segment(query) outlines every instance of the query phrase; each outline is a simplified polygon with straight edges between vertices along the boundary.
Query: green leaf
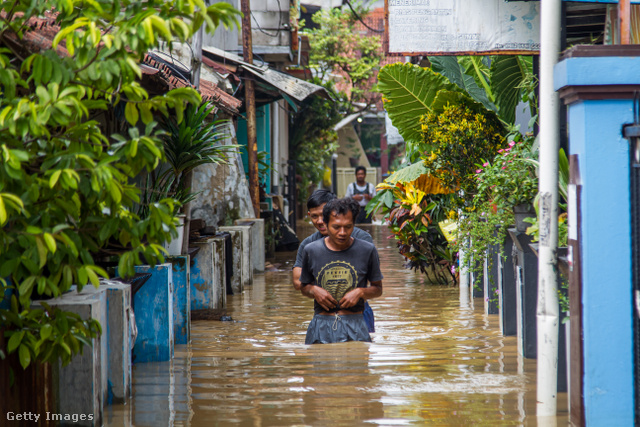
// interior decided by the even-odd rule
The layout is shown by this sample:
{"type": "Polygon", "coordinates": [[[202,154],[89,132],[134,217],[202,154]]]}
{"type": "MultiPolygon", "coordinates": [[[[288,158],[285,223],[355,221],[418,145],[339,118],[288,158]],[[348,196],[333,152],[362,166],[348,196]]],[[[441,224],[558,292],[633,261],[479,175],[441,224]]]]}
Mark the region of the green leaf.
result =
{"type": "Polygon", "coordinates": [[[11,353],[20,345],[25,334],[25,330],[24,330],[17,332],[13,333],[13,334],[9,340],[7,346],[7,350],[10,354],[11,353]]]}
{"type": "Polygon", "coordinates": [[[397,63],[384,66],[378,74],[378,83],[377,87],[385,99],[385,107],[394,126],[398,128],[401,135],[407,143],[419,143],[421,139],[421,131],[420,118],[431,111],[433,102],[440,90],[456,91],[461,90],[446,78],[430,69],[407,63],[397,63]]]}
{"type": "Polygon", "coordinates": [[[125,107],[125,116],[128,122],[133,126],[135,126],[138,121],[139,117],[138,109],[137,108],[134,102],[128,102],[125,107]]]}
{"type": "Polygon", "coordinates": [[[428,168],[426,166],[422,160],[411,165],[401,169],[395,172],[385,180],[385,182],[392,183],[403,183],[415,181],[417,179],[421,176],[429,172],[428,168]]]}
{"type": "Polygon", "coordinates": [[[491,69],[491,85],[493,93],[496,95],[496,103],[498,107],[498,114],[506,123],[514,123],[515,119],[516,107],[521,99],[521,90],[520,85],[533,74],[531,57],[521,56],[494,56],[492,60],[491,69]]]}
{"type": "Polygon", "coordinates": [[[90,267],[91,266],[87,266],[86,270],[85,270],[89,279],[94,286],[94,287],[98,288],[100,283],[99,284],[99,279],[97,275],[90,267]]]}
{"type": "Polygon", "coordinates": [[[44,240],[46,245],[48,249],[51,253],[55,253],[57,248],[57,246],[54,237],[49,233],[44,233],[44,240]]]}
{"type": "Polygon", "coordinates": [[[477,84],[473,76],[466,73],[465,67],[460,62],[459,57],[451,56],[435,56],[428,58],[432,65],[432,69],[446,77],[458,86],[474,100],[481,103],[489,110],[497,111],[497,107],[490,101],[486,91],[477,84]]]}
{"type": "Polygon", "coordinates": [[[62,172],[62,171],[63,170],[59,169],[55,171],[54,171],[51,176],[49,180],[49,187],[53,189],[59,179],[62,172]]]}
{"type": "Polygon", "coordinates": [[[85,266],[80,266],[76,271],[78,283],[79,286],[83,286],[87,283],[88,279],[88,277],[87,270],[85,266]]]}
{"type": "Polygon", "coordinates": [[[41,268],[46,264],[48,251],[44,243],[44,239],[40,236],[36,236],[36,244],[38,253],[39,261],[39,267],[41,268]]]}
{"type": "Polygon", "coordinates": [[[27,346],[23,344],[21,344],[19,348],[19,358],[21,366],[25,369],[28,367],[31,361],[31,355],[29,350],[27,346]]]}
{"type": "Polygon", "coordinates": [[[24,280],[19,286],[18,289],[20,297],[30,295],[31,292],[36,280],[36,276],[30,276],[24,280]]]}
{"type": "Polygon", "coordinates": [[[40,330],[40,335],[42,340],[45,340],[49,338],[50,337],[53,330],[51,324],[44,324],[40,330]]]}
{"type": "Polygon", "coordinates": [[[7,217],[8,218],[6,210],[4,201],[2,196],[0,194],[0,225],[4,225],[7,221],[7,217]]]}

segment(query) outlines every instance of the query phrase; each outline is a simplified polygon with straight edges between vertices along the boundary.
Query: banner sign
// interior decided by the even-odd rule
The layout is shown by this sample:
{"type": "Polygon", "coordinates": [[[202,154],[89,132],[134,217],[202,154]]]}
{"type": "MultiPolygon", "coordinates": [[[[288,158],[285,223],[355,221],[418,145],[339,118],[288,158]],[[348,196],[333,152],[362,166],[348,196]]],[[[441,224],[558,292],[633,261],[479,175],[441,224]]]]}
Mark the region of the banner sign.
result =
{"type": "Polygon", "coordinates": [[[386,49],[388,53],[408,55],[530,54],[537,54],[540,47],[540,2],[504,2],[504,0],[385,0],[386,49]]]}

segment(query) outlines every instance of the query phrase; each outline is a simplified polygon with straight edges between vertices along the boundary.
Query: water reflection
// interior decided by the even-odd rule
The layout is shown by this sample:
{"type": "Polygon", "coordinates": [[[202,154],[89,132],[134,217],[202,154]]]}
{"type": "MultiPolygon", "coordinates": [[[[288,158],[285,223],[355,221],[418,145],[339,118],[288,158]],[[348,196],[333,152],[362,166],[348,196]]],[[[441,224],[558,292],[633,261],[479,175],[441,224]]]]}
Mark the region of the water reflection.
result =
{"type": "MultiPolygon", "coordinates": [[[[379,250],[384,277],[384,296],[371,302],[376,318],[376,333],[372,334],[373,342],[307,346],[303,344],[307,326],[313,314],[313,302],[295,292],[290,284],[290,272],[294,253],[279,254],[275,261],[281,270],[254,276],[254,284],[242,294],[228,297],[228,310],[235,322],[199,321],[193,323],[191,345],[177,346],[173,362],[134,364],[134,396],[127,405],[108,407],[105,416],[107,425],[120,426],[304,426],[535,425],[535,361],[518,356],[515,337],[501,337],[497,316],[483,314],[481,304],[460,305],[458,289],[427,284],[424,276],[403,269],[393,241],[387,239],[386,228],[372,226],[371,230],[379,250]]],[[[558,403],[561,411],[566,411],[566,393],[561,395],[558,403]]],[[[555,420],[561,425],[567,425],[566,412],[555,420]]]]}

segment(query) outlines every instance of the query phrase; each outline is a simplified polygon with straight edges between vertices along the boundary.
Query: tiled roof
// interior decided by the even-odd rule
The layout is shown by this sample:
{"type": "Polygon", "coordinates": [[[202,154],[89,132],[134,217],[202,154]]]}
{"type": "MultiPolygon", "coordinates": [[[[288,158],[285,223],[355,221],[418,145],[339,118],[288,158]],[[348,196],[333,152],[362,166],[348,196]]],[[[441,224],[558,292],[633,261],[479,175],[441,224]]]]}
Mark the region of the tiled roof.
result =
{"type": "MultiPolygon", "coordinates": [[[[22,41],[19,41],[17,36],[13,33],[8,31],[5,34],[5,39],[10,43],[14,43],[15,47],[30,53],[50,49],[55,36],[61,27],[55,21],[57,16],[57,12],[46,11],[42,17],[33,17],[27,21],[22,41]]],[[[66,44],[63,40],[56,49],[57,53],[62,56],[68,56],[68,52],[65,46],[66,44]]],[[[6,18],[7,14],[4,10],[0,12],[0,18],[6,18]]]]}
{"type": "MultiPolygon", "coordinates": [[[[167,91],[175,88],[186,87],[192,87],[189,81],[178,76],[170,67],[154,58],[147,54],[142,62],[145,67],[142,73],[151,81],[161,85],[160,90],[167,91]]],[[[221,89],[215,84],[206,80],[201,79],[199,91],[202,97],[203,101],[208,101],[227,112],[235,115],[239,114],[239,109],[242,105],[242,101],[235,98],[221,89]]]]}

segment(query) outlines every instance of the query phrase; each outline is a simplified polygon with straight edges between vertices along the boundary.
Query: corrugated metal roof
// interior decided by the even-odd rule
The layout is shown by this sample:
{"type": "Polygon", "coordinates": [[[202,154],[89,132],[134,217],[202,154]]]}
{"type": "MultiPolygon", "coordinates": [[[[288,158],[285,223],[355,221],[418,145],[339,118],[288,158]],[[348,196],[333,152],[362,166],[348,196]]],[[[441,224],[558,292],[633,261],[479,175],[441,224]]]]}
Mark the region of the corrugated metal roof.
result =
{"type": "MultiPolygon", "coordinates": [[[[220,59],[222,63],[233,63],[239,65],[240,67],[264,82],[265,82],[277,89],[289,97],[301,102],[310,96],[314,94],[329,98],[327,91],[321,86],[313,84],[303,80],[298,79],[285,73],[275,70],[265,65],[250,64],[244,61],[242,57],[213,47],[204,47],[202,51],[220,59]]],[[[203,58],[203,62],[206,62],[206,58],[203,58]]]]}

